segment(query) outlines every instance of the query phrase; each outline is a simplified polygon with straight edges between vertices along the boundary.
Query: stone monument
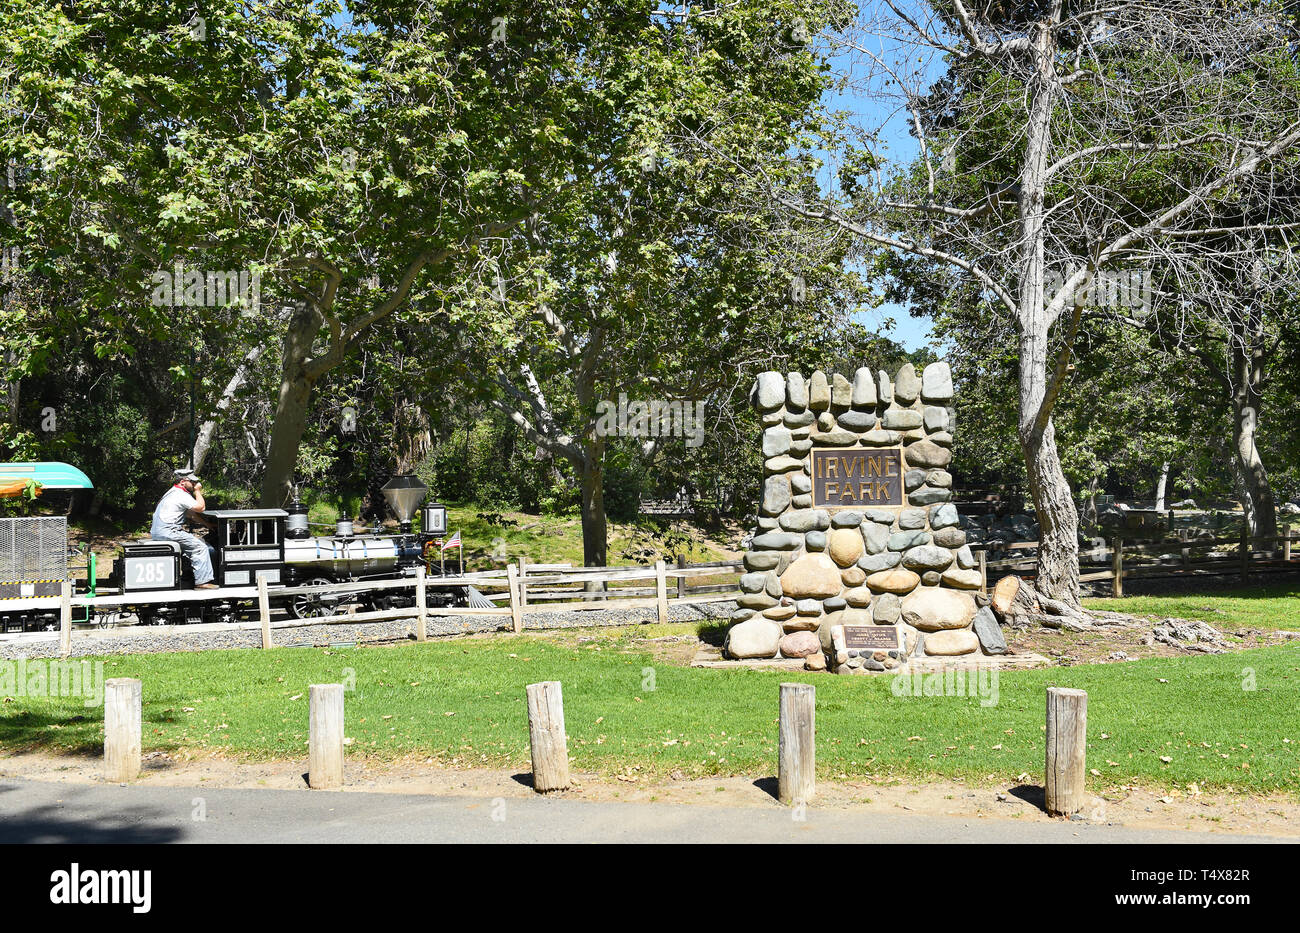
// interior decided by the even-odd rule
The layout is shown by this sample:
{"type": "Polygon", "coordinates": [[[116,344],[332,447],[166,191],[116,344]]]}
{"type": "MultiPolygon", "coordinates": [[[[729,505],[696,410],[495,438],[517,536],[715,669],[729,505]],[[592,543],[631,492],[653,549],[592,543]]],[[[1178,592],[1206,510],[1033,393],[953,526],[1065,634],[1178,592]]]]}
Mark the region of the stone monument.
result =
{"type": "Polygon", "coordinates": [[[981,576],[952,503],[952,477],[945,468],[952,458],[954,416],[951,374],[946,362],[927,365],[919,377],[912,364],[905,364],[891,380],[886,372],[859,368],[851,381],[841,375],[764,372],[758,376],[749,398],[762,417],[764,472],[757,531],[743,560],[746,571],[724,651],[733,659],[805,658],[806,669],[853,673],[898,670],[917,657],[977,657],[1006,651],[1001,635],[989,609],[976,605],[981,576]]]}

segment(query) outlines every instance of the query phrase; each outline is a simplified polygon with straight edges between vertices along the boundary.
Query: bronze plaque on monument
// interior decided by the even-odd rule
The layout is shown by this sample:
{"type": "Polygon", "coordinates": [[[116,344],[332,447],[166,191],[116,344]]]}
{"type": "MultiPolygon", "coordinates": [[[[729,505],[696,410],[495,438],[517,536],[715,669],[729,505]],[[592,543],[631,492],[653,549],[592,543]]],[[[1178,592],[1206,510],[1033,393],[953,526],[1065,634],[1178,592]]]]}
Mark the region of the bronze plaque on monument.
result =
{"type": "Polygon", "coordinates": [[[846,650],[870,651],[881,650],[899,650],[901,646],[897,627],[892,625],[873,626],[863,625],[848,625],[843,627],[846,650]]]}
{"type": "Polygon", "coordinates": [[[897,448],[879,449],[845,448],[835,449],[812,449],[813,506],[840,508],[858,508],[878,506],[897,506],[903,504],[901,468],[901,450],[897,448]]]}

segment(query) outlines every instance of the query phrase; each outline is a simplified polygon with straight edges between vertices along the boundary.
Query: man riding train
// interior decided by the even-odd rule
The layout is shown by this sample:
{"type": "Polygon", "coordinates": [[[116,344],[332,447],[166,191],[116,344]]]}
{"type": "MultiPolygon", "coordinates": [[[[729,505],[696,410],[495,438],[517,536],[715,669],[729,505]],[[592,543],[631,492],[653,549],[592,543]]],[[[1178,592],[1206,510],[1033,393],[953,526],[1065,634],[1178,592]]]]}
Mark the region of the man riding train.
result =
{"type": "Polygon", "coordinates": [[[216,589],[212,560],[215,549],[186,529],[186,517],[212,530],[216,525],[202,514],[206,507],[201,481],[191,469],[174,470],[174,484],[162,497],[153,513],[150,533],[151,539],[177,542],[191,563],[196,589],[216,589]]]}

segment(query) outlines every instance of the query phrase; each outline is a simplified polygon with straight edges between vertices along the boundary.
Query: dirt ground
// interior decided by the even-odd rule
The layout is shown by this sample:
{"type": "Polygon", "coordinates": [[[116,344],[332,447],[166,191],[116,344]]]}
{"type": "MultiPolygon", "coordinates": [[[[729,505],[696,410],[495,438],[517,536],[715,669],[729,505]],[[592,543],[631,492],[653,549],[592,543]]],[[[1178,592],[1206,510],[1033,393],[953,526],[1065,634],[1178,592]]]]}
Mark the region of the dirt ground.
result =
{"type": "MultiPolygon", "coordinates": [[[[1058,666],[1101,663],[1114,663],[1145,658],[1199,654],[1193,647],[1178,648],[1162,643],[1146,644],[1144,638],[1149,634],[1150,626],[1130,628],[1101,629],[1091,632],[1075,633],[1039,628],[1021,631],[1004,630],[1011,654],[1038,654],[1050,659],[1058,666]]],[[[706,633],[704,641],[692,634],[632,637],[629,642],[630,649],[650,652],[658,660],[671,664],[688,665],[703,644],[721,644],[721,629],[716,633],[706,633]]],[[[1283,632],[1252,629],[1234,632],[1228,641],[1230,651],[1284,644],[1300,638],[1300,632],[1283,632]]],[[[546,637],[576,643],[594,636],[580,631],[546,633],[546,637]]]]}
{"type": "MultiPolygon", "coordinates": [[[[1260,796],[1179,792],[1175,798],[1147,789],[1123,786],[1093,798],[1093,805],[1078,818],[1091,822],[1135,827],[1300,837],[1300,801],[1280,795],[1260,796]]],[[[879,784],[856,780],[821,781],[813,807],[818,810],[903,811],[932,816],[1033,821],[1053,820],[1042,809],[1043,790],[1023,776],[1020,782],[993,784],[933,780],[914,785],[900,781],[879,784]]],[[[508,770],[446,770],[425,759],[378,761],[348,759],[345,791],[482,797],[487,799],[531,796],[530,775],[508,770]]],[[[594,801],[653,802],[777,808],[774,776],[760,778],[648,779],[634,773],[613,780],[577,772],[573,787],[557,794],[563,798],[594,801]]],[[[192,757],[155,752],[147,755],[139,786],[306,789],[306,760],[248,762],[212,756],[192,757]]],[[[98,758],[24,753],[0,756],[0,778],[13,777],[74,785],[101,783],[98,758]]]]}
{"type": "MultiPolygon", "coordinates": [[[[1142,641],[1150,629],[1142,628],[1102,629],[1091,632],[1074,633],[1037,628],[1016,633],[1004,629],[1010,649],[1015,653],[1036,653],[1050,658],[1061,667],[1080,664],[1109,663],[1153,657],[1170,657],[1199,653],[1192,648],[1177,648],[1163,643],[1147,644],[1142,641]]],[[[1250,629],[1233,632],[1228,641],[1230,651],[1284,644],[1299,637],[1300,633],[1250,629]]]]}

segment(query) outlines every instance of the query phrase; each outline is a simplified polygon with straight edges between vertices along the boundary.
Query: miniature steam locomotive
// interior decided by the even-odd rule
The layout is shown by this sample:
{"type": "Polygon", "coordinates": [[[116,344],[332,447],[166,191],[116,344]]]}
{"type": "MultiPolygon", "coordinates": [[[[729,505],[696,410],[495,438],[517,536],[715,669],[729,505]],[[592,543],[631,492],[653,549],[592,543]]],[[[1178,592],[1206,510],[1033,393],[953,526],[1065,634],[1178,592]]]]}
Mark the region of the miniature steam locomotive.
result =
{"type": "MultiPolygon", "coordinates": [[[[265,578],[271,600],[298,620],[333,614],[341,604],[360,604],[366,610],[398,609],[415,604],[411,590],[369,587],[375,581],[414,577],[420,565],[433,577],[425,588],[427,605],[449,607],[487,602],[469,586],[438,586],[442,563],[430,559],[446,530],[446,508],[436,502],[424,503],[428,488],[414,476],[398,475],[381,490],[399,523],[398,533],[356,533],[352,522],[340,520],[329,534],[312,534],[306,507],[296,497],[287,509],[217,509],[203,513],[215,526],[207,540],[214,549],[213,564],[218,591],[194,592],[191,574],[177,542],[151,539],[124,545],[106,582],[114,592],[75,621],[106,621],[93,615],[134,615],[141,624],[168,624],[205,621],[235,621],[252,616],[256,603],[246,590],[265,578]],[[275,589],[286,586],[322,586],[355,582],[356,587],[327,593],[275,595],[275,589]],[[420,511],[421,531],[414,532],[413,518],[420,511]],[[245,589],[224,599],[221,590],[245,589]],[[146,602],[132,599],[148,595],[146,602]]],[[[0,623],[4,630],[37,630],[58,627],[58,607],[47,605],[68,578],[66,519],[60,518],[0,519],[0,623]]],[[[87,573],[87,594],[98,595],[93,555],[87,573]]],[[[85,482],[56,488],[88,488],[89,480],[76,471],[85,482]]]]}

